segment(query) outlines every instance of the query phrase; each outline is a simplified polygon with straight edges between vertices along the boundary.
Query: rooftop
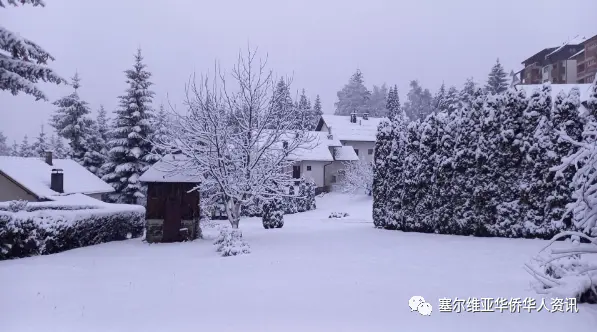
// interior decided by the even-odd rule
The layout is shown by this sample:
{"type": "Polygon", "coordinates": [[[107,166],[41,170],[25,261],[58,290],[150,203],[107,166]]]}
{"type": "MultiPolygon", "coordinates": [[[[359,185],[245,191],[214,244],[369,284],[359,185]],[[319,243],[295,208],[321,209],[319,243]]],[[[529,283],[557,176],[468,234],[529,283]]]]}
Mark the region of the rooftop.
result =
{"type": "Polygon", "coordinates": [[[321,130],[323,123],[329,128],[331,127],[333,136],[340,140],[347,141],[362,141],[373,142],[376,140],[377,128],[381,121],[386,120],[386,118],[374,118],[370,117],[366,120],[359,116],[356,123],[350,123],[350,116],[345,116],[325,114],[321,117],[317,130],[321,130]]]}
{"type": "Polygon", "coordinates": [[[68,159],[53,159],[51,166],[46,163],[43,158],[29,157],[22,157],[0,156],[0,171],[27,191],[41,199],[48,199],[53,200],[53,197],[63,195],[50,189],[51,173],[52,169],[62,169],[64,176],[63,194],[73,194],[77,193],[86,194],[92,194],[114,192],[114,188],[99,178],[75,161],[68,159]]]}

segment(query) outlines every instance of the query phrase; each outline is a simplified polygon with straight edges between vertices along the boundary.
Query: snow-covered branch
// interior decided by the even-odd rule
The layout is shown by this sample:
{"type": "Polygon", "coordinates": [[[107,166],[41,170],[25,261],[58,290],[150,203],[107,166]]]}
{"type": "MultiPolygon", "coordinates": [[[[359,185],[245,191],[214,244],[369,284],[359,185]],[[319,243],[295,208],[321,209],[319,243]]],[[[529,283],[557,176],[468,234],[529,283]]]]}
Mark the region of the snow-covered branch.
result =
{"type": "Polygon", "coordinates": [[[198,79],[193,79],[187,87],[186,113],[180,113],[172,108],[173,129],[153,144],[163,151],[176,151],[185,158],[173,165],[173,172],[181,172],[188,176],[196,176],[204,179],[201,188],[202,192],[225,198],[229,220],[234,228],[238,227],[241,206],[249,204],[256,198],[266,202],[286,193],[286,188],[294,182],[290,171],[294,163],[292,156],[304,149],[312,149],[315,137],[298,127],[302,119],[288,109],[278,107],[278,97],[274,92],[275,86],[272,73],[266,69],[267,62],[257,62],[256,52],[250,51],[240,55],[229,76],[217,67],[213,76],[203,75],[198,79]]]}
{"type": "Polygon", "coordinates": [[[356,193],[364,193],[368,195],[372,195],[373,175],[373,163],[363,160],[348,162],[344,162],[344,176],[340,182],[340,188],[343,192],[355,194],[356,193]]]}

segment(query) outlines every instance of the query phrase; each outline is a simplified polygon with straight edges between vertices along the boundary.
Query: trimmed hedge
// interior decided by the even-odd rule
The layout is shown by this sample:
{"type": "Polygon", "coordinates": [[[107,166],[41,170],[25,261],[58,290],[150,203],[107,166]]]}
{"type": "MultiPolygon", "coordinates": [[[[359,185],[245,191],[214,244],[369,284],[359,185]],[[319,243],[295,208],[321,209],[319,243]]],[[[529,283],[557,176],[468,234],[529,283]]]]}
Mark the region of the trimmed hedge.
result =
{"type": "Polygon", "coordinates": [[[142,236],[145,224],[145,210],[142,206],[118,204],[108,204],[102,203],[97,206],[82,206],[39,203],[31,203],[24,206],[20,206],[21,210],[14,211],[19,204],[12,203],[11,208],[5,209],[6,204],[0,205],[0,260],[12,259],[37,255],[44,255],[56,253],[76,248],[142,236]]]}

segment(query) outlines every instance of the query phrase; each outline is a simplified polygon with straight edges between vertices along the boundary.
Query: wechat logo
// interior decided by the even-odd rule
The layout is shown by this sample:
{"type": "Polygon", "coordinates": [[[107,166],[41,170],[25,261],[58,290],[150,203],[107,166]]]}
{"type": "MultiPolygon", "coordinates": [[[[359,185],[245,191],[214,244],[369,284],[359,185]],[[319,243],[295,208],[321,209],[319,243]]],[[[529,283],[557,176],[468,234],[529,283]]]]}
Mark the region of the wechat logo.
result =
{"type": "Polygon", "coordinates": [[[420,296],[414,296],[410,298],[409,302],[409,306],[411,310],[412,313],[412,311],[416,311],[420,313],[421,315],[426,316],[430,316],[432,312],[432,307],[430,303],[426,302],[424,298],[420,296]]]}

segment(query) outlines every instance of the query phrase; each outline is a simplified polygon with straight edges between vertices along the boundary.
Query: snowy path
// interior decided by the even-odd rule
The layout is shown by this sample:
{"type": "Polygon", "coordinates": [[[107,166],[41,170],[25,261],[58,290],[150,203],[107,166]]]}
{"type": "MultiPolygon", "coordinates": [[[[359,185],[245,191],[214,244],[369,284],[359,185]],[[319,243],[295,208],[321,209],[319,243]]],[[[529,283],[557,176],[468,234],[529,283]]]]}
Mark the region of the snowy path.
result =
{"type": "Polygon", "coordinates": [[[594,331],[597,324],[597,306],[579,305],[579,313],[440,313],[437,307],[439,298],[494,297],[540,298],[528,286],[530,278],[521,267],[545,242],[536,240],[489,239],[394,232],[374,229],[370,221],[371,202],[364,198],[329,195],[318,202],[318,210],[286,217],[284,229],[264,230],[256,218],[241,220],[241,226],[253,252],[249,255],[225,258],[217,257],[210,240],[191,243],[148,245],[136,240],[105,244],[47,256],[0,262],[0,331],[240,331],[247,332],[260,331],[534,331],[594,331]],[[409,310],[407,302],[412,295],[421,295],[434,306],[434,313],[427,318],[409,310]],[[327,219],[330,211],[348,211],[352,216],[345,219],[327,219]]]}

